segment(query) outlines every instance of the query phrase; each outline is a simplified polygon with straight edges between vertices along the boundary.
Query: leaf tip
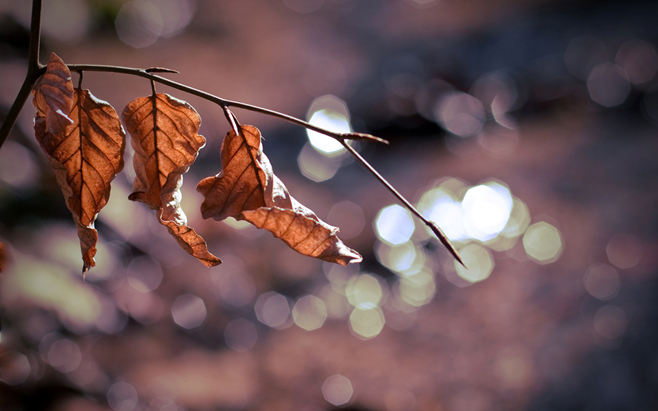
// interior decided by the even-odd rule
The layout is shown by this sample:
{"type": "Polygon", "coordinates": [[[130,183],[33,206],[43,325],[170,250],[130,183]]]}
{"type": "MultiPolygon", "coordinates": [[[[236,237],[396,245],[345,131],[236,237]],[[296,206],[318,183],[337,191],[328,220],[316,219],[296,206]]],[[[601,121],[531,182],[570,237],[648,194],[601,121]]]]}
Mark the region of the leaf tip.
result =
{"type": "Polygon", "coordinates": [[[206,258],[202,259],[197,257],[205,266],[209,268],[222,264],[223,261],[219,258],[209,253],[207,254],[209,254],[211,258],[206,258]]]}

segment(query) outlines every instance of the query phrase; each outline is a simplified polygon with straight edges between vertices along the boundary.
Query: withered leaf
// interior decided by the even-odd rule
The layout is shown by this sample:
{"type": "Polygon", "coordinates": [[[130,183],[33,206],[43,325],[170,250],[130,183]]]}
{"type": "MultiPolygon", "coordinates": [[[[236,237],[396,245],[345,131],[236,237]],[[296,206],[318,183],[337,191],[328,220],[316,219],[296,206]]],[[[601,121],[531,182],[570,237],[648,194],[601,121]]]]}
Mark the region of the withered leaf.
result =
{"type": "Polygon", "coordinates": [[[202,120],[197,112],[187,103],[165,94],[154,94],[150,96],[137,98],[128,104],[121,115],[131,136],[132,145],[135,151],[134,164],[136,175],[130,200],[143,202],[156,211],[159,222],[164,225],[186,252],[200,260],[205,265],[209,267],[222,263],[220,259],[208,252],[205,240],[187,225],[187,218],[180,206],[183,176],[195,160],[199,151],[205,144],[205,138],[197,133],[202,120]]]}
{"type": "Polygon", "coordinates": [[[33,92],[34,96],[33,103],[39,112],[45,119],[45,132],[56,134],[64,132],[66,128],[74,123],[69,114],[73,107],[73,101],[74,89],[71,79],[71,73],[66,65],[55,53],[51,53],[51,57],[44,74],[39,80],[33,92]]]}
{"type": "Polygon", "coordinates": [[[231,130],[222,143],[221,150],[221,161],[224,169],[216,176],[203,179],[197,186],[197,190],[203,194],[206,200],[200,205],[203,218],[213,218],[219,221],[229,217],[238,217],[243,210],[252,210],[266,205],[264,196],[272,171],[269,161],[260,148],[260,142],[261,136],[259,130],[252,126],[246,125],[241,127],[241,136],[237,137],[235,131],[231,130]]]}
{"type": "Polygon", "coordinates": [[[221,154],[223,169],[218,175],[204,179],[198,184],[197,189],[206,197],[201,207],[203,217],[221,220],[229,216],[252,223],[257,227],[266,229],[299,253],[343,265],[359,262],[363,259],[357,252],[346,246],[337,236],[338,228],[329,225],[322,221],[309,209],[297,202],[289,193],[286,187],[273,172],[267,156],[262,152],[260,131],[255,126],[239,126],[240,136],[233,130],[229,132],[222,143],[221,154]]]}
{"type": "Polygon", "coordinates": [[[101,209],[106,205],[110,195],[110,183],[123,167],[123,156],[125,145],[125,134],[117,113],[111,105],[94,97],[88,90],[76,89],[74,93],[72,110],[66,115],[74,121],[61,132],[53,133],[48,131],[48,120],[45,112],[39,111],[35,120],[36,137],[49,160],[77,227],[80,240],[84,264],[83,273],[95,265],[94,257],[98,235],[94,227],[96,218],[101,209]]]}

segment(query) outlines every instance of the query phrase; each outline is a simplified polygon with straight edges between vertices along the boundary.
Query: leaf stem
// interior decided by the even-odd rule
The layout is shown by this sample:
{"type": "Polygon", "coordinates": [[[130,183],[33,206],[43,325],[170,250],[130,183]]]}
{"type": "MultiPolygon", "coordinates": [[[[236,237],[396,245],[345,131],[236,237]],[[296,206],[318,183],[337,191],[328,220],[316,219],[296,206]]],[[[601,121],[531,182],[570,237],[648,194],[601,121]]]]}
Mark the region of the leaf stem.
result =
{"type": "Polygon", "coordinates": [[[386,180],[373,166],[358,153],[355,149],[344,141],[340,143],[383,184],[388,190],[402,202],[404,206],[420,219],[425,225],[429,227],[453,256],[462,266],[466,267],[465,263],[458,252],[437,224],[423,216],[409,201],[386,180]]]}
{"type": "Polygon", "coordinates": [[[42,75],[42,66],[39,61],[40,40],[41,26],[42,0],[33,0],[32,5],[32,11],[30,33],[28,57],[28,70],[24,81],[19,92],[5,118],[0,130],[0,149],[9,135],[22,109],[39,77],[42,75]]]}

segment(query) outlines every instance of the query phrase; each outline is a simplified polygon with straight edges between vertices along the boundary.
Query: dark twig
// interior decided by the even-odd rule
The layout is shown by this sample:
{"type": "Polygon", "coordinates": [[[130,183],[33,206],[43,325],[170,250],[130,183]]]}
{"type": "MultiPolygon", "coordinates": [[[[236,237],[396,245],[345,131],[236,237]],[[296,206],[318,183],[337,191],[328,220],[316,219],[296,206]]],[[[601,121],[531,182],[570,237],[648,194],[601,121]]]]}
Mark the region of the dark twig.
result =
{"type": "Polygon", "coordinates": [[[415,215],[426,225],[430,228],[448,250],[460,264],[466,268],[466,265],[458,252],[447,237],[435,222],[429,220],[424,216],[400,193],[366,160],[352,147],[343,140],[342,145],[360,162],[395,196],[403,203],[405,207],[411,211],[415,215]]]}
{"type": "MultiPolygon", "coordinates": [[[[70,64],[68,66],[70,70],[78,72],[85,71],[111,72],[132,75],[146,78],[173,88],[196,96],[215,103],[223,107],[235,107],[271,116],[281,119],[331,137],[339,141],[349,140],[370,141],[388,144],[386,140],[368,134],[360,133],[341,133],[335,132],[318,127],[307,122],[285,114],[272,110],[244,103],[224,99],[206,92],[151,73],[148,69],[142,69],[126,67],[105,65],[82,65],[70,64]]],[[[158,68],[158,70],[166,70],[170,70],[158,68]]]]}
{"type": "Polygon", "coordinates": [[[0,148],[3,145],[10,133],[18,117],[34,86],[41,75],[41,65],[39,60],[41,21],[42,0],[33,0],[32,7],[31,27],[29,45],[28,70],[23,84],[18,94],[5,118],[0,130],[0,148]]]}

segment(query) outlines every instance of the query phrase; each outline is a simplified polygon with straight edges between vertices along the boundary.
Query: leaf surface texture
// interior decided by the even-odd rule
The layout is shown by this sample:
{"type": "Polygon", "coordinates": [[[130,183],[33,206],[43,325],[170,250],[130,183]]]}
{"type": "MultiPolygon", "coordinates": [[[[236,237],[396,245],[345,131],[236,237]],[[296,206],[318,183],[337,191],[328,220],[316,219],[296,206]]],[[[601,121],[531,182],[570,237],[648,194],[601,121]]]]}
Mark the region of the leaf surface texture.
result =
{"type": "MultiPolygon", "coordinates": [[[[55,173],[57,181],[64,195],[66,204],[71,212],[77,227],[83,258],[83,273],[95,265],[94,258],[98,236],[94,226],[98,213],[106,205],[110,195],[110,183],[123,167],[123,156],[125,145],[125,134],[117,113],[111,105],[93,96],[89,90],[76,89],[73,94],[70,111],[63,114],[72,121],[59,132],[53,132],[48,117],[54,110],[42,110],[37,98],[41,94],[40,85],[35,91],[35,105],[39,108],[35,122],[35,134],[55,173]]],[[[58,74],[61,67],[57,65],[58,74]]],[[[50,101],[44,97],[42,101],[50,101]]]]}
{"type": "Polygon", "coordinates": [[[205,138],[197,133],[202,120],[197,112],[187,103],[165,94],[154,94],[150,96],[137,98],[128,104],[121,115],[132,138],[131,142],[135,152],[134,165],[136,176],[129,200],[143,202],[156,211],[158,221],[165,226],[185,251],[197,258],[205,265],[209,267],[219,264],[221,260],[209,252],[205,240],[187,225],[187,218],[180,206],[183,176],[195,160],[199,151],[205,144],[205,138]]]}
{"type": "Polygon", "coordinates": [[[71,73],[66,65],[55,53],[51,53],[50,61],[47,65],[46,71],[35,86],[33,103],[39,112],[45,119],[45,131],[56,134],[64,132],[66,128],[74,123],[73,119],[68,115],[73,107],[73,101],[74,89],[71,79],[71,73]]]}

